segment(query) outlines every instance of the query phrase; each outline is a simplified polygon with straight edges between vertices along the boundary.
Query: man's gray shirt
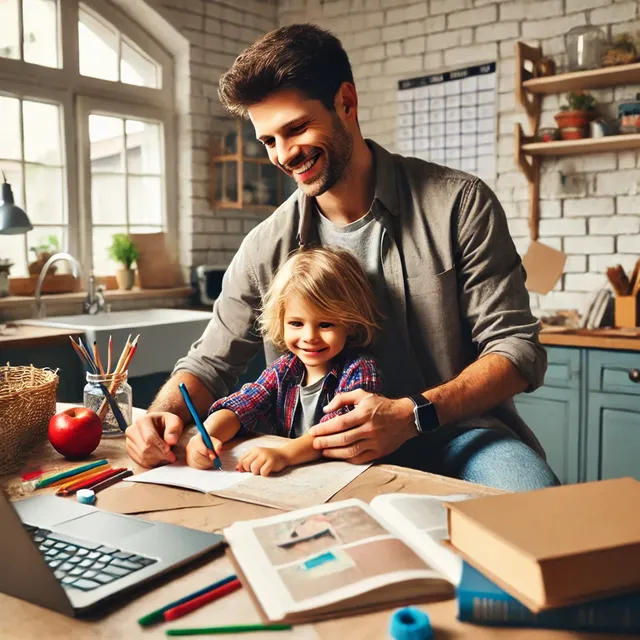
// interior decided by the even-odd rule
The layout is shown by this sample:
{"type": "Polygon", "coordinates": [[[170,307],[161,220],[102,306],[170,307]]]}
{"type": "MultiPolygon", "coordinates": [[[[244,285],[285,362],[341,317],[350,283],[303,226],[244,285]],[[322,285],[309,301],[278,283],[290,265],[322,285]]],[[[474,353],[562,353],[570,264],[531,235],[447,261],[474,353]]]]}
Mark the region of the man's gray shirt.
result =
{"type": "MultiPolygon", "coordinates": [[[[467,174],[414,158],[391,154],[374,142],[366,141],[374,153],[376,184],[371,213],[384,229],[382,243],[383,269],[398,348],[407,351],[407,362],[391,384],[405,395],[417,393],[450,380],[477,359],[493,352],[509,359],[528,383],[530,392],[542,384],[546,367],[546,354],[538,340],[539,324],[530,309],[524,271],[508,230],[505,214],[494,193],[480,180],[467,174]]],[[[175,367],[197,376],[216,398],[228,395],[248,363],[263,345],[255,323],[262,299],[279,267],[296,248],[318,243],[315,200],[297,191],[262,223],[247,235],[225,274],[222,293],[216,301],[211,322],[201,337],[175,367]]],[[[510,430],[539,452],[543,450],[509,399],[483,416],[457,424],[470,427],[485,426],[510,430]]],[[[271,343],[264,344],[268,364],[279,355],[271,343]]]]}

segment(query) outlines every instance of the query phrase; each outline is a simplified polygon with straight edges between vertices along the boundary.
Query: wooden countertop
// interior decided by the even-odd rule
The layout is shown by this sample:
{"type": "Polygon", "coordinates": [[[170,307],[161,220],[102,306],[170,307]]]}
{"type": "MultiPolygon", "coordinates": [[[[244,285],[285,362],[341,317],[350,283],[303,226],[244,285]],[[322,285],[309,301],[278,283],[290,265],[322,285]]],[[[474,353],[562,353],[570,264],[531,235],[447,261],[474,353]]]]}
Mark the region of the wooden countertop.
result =
{"type": "Polygon", "coordinates": [[[618,329],[608,328],[587,330],[583,329],[567,329],[559,327],[544,328],[540,335],[540,340],[543,345],[555,346],[595,348],[613,350],[623,350],[640,351],[640,328],[630,329],[618,329]]]}
{"type": "Polygon", "coordinates": [[[84,334],[79,330],[66,329],[42,326],[35,326],[9,323],[6,328],[0,332],[0,348],[15,347],[28,347],[49,345],[53,344],[68,343],[68,336],[75,336],[84,334]]]}

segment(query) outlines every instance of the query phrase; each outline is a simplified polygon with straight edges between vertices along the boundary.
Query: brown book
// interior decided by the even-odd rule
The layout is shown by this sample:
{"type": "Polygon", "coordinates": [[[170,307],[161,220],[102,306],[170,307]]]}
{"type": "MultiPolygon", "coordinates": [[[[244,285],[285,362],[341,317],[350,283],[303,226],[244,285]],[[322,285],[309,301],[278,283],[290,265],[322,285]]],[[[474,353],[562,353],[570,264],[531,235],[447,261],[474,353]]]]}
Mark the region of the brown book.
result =
{"type": "Polygon", "coordinates": [[[447,504],[450,542],[469,563],[534,612],[640,589],[640,483],[630,477],[543,489],[525,493],[512,493],[447,504]]]}

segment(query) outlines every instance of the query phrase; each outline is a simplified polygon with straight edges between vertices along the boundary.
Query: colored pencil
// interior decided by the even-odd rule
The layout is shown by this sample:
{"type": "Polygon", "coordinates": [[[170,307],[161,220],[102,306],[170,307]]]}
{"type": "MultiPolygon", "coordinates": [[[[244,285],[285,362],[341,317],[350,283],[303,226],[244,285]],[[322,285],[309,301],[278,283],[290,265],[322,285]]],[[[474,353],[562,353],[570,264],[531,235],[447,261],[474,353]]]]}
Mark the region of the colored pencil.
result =
{"type": "Polygon", "coordinates": [[[107,369],[106,373],[109,374],[111,369],[112,359],[112,337],[111,335],[109,336],[108,349],[107,369]]]}
{"type": "Polygon", "coordinates": [[[178,385],[186,405],[202,438],[205,445],[214,455],[214,467],[217,469],[222,469],[222,464],[213,446],[211,439],[198,414],[192,401],[185,385],[182,382],[178,385]]]}
{"type": "MultiPolygon", "coordinates": [[[[137,346],[140,335],[138,334],[132,343],[130,340],[131,336],[130,334],[113,373],[114,378],[109,388],[109,393],[114,394],[118,386],[118,375],[127,371],[129,364],[137,348],[137,346]]],[[[106,396],[97,413],[100,418],[104,420],[107,403],[106,396]]]]}
{"type": "Polygon", "coordinates": [[[113,485],[119,482],[125,478],[134,474],[131,470],[127,469],[127,470],[120,472],[115,475],[89,487],[96,493],[113,485]]]}
{"type": "Polygon", "coordinates": [[[72,477],[71,479],[67,478],[60,480],[49,485],[50,487],[63,488],[71,484],[79,481],[84,480],[99,474],[103,473],[112,468],[108,463],[107,465],[94,468],[84,472],[72,477]]]}
{"type": "Polygon", "coordinates": [[[113,476],[125,470],[125,468],[116,468],[107,470],[104,472],[95,476],[79,481],[64,489],[58,489],[57,495],[71,495],[75,493],[80,489],[89,488],[96,484],[113,476]]]}
{"type": "Polygon", "coordinates": [[[221,598],[228,594],[240,589],[242,585],[240,581],[236,579],[222,586],[208,592],[183,604],[177,606],[164,612],[163,616],[165,621],[172,621],[182,617],[200,608],[205,605],[221,598]]]}
{"type": "Polygon", "coordinates": [[[53,483],[64,478],[71,477],[93,468],[100,466],[106,465],[109,463],[105,458],[91,463],[84,464],[74,468],[45,477],[37,482],[35,488],[41,488],[49,486],[53,483]]]}
{"type": "Polygon", "coordinates": [[[234,625],[228,626],[182,629],[170,629],[166,631],[166,636],[178,636],[205,635],[209,634],[216,635],[242,633],[261,631],[270,631],[291,630],[293,627],[289,624],[255,624],[253,625],[234,625]]]}
{"type": "Polygon", "coordinates": [[[93,353],[94,361],[96,364],[102,376],[104,377],[105,373],[101,360],[100,355],[97,344],[97,341],[93,341],[93,353]]]}
{"type": "Polygon", "coordinates": [[[206,593],[217,589],[224,585],[237,579],[237,575],[233,574],[225,578],[186,596],[168,604],[142,617],[138,620],[138,624],[142,626],[149,626],[163,621],[165,612],[200,596],[206,593]]]}

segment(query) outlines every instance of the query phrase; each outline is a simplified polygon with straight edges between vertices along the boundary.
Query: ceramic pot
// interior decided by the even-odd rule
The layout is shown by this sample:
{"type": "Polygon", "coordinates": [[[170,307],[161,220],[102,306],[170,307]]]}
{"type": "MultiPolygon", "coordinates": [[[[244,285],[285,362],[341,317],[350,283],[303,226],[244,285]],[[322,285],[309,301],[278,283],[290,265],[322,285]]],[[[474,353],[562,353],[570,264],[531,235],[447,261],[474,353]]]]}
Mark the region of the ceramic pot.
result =
{"type": "Polygon", "coordinates": [[[594,116],[591,112],[585,111],[561,111],[554,116],[563,139],[576,139],[588,137],[589,125],[594,116]]]}
{"type": "Polygon", "coordinates": [[[135,270],[131,269],[123,269],[116,270],[116,279],[120,290],[131,290],[134,284],[135,278],[135,270]]]}

